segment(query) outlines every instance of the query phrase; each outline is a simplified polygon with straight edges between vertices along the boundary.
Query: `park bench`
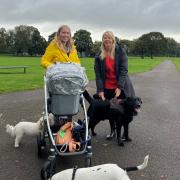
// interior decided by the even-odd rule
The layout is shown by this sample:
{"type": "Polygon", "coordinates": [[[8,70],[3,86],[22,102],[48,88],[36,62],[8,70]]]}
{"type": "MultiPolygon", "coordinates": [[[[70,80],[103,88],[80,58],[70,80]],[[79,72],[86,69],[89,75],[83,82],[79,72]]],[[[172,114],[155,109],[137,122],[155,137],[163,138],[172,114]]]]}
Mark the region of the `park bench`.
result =
{"type": "Polygon", "coordinates": [[[0,66],[0,69],[16,69],[23,68],[24,69],[24,73],[26,73],[26,68],[28,68],[28,66],[0,66]]]}

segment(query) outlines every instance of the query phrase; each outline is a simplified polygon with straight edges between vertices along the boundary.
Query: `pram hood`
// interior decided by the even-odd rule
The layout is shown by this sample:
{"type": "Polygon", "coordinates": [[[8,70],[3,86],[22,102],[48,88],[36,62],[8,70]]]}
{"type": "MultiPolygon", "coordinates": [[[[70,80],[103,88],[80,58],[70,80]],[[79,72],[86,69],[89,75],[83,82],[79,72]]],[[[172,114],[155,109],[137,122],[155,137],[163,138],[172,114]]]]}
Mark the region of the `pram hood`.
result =
{"type": "Polygon", "coordinates": [[[56,63],[53,67],[49,68],[46,73],[46,76],[48,91],[53,94],[74,95],[81,94],[85,89],[88,83],[88,80],[84,68],[78,64],[72,63],[56,63]]]}

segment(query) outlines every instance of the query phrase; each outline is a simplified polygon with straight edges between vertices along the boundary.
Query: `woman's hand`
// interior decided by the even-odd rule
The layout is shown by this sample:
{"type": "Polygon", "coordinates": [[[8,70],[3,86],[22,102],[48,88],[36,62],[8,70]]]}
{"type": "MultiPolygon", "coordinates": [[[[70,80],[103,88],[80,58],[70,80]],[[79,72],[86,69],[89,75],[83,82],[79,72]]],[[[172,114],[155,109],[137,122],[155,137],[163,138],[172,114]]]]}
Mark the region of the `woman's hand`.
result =
{"type": "Polygon", "coordinates": [[[118,98],[119,97],[121,93],[121,89],[117,88],[116,87],[115,94],[115,98],[118,98]]]}
{"type": "Polygon", "coordinates": [[[104,93],[105,92],[99,92],[98,94],[100,98],[104,101],[105,100],[104,93]]]}

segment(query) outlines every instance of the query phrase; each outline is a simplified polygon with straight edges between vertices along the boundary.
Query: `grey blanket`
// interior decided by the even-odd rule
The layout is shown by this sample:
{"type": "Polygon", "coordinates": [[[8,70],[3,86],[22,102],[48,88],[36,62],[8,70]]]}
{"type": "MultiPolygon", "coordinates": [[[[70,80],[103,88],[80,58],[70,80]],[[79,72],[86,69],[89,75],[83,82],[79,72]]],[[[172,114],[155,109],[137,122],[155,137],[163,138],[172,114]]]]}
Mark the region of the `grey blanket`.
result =
{"type": "Polygon", "coordinates": [[[46,75],[48,91],[53,94],[59,94],[74,95],[81,94],[85,89],[88,83],[88,80],[84,68],[78,64],[72,63],[57,63],[52,67],[47,70],[46,75]]]}

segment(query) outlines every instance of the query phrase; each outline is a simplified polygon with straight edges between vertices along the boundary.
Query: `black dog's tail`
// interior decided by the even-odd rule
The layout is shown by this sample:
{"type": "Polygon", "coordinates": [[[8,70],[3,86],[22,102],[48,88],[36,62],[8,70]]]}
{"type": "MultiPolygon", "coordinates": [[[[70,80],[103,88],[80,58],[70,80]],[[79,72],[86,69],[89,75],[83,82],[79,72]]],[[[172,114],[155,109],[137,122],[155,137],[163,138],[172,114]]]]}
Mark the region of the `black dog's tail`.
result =
{"type": "Polygon", "coordinates": [[[89,105],[90,104],[93,102],[93,98],[91,96],[86,89],[83,93],[84,98],[88,101],[89,105]]]}
{"type": "Polygon", "coordinates": [[[123,168],[124,170],[128,172],[129,171],[134,171],[141,170],[147,167],[148,162],[149,158],[149,155],[147,155],[146,157],[145,155],[144,162],[142,164],[134,167],[129,167],[123,168]]]}

